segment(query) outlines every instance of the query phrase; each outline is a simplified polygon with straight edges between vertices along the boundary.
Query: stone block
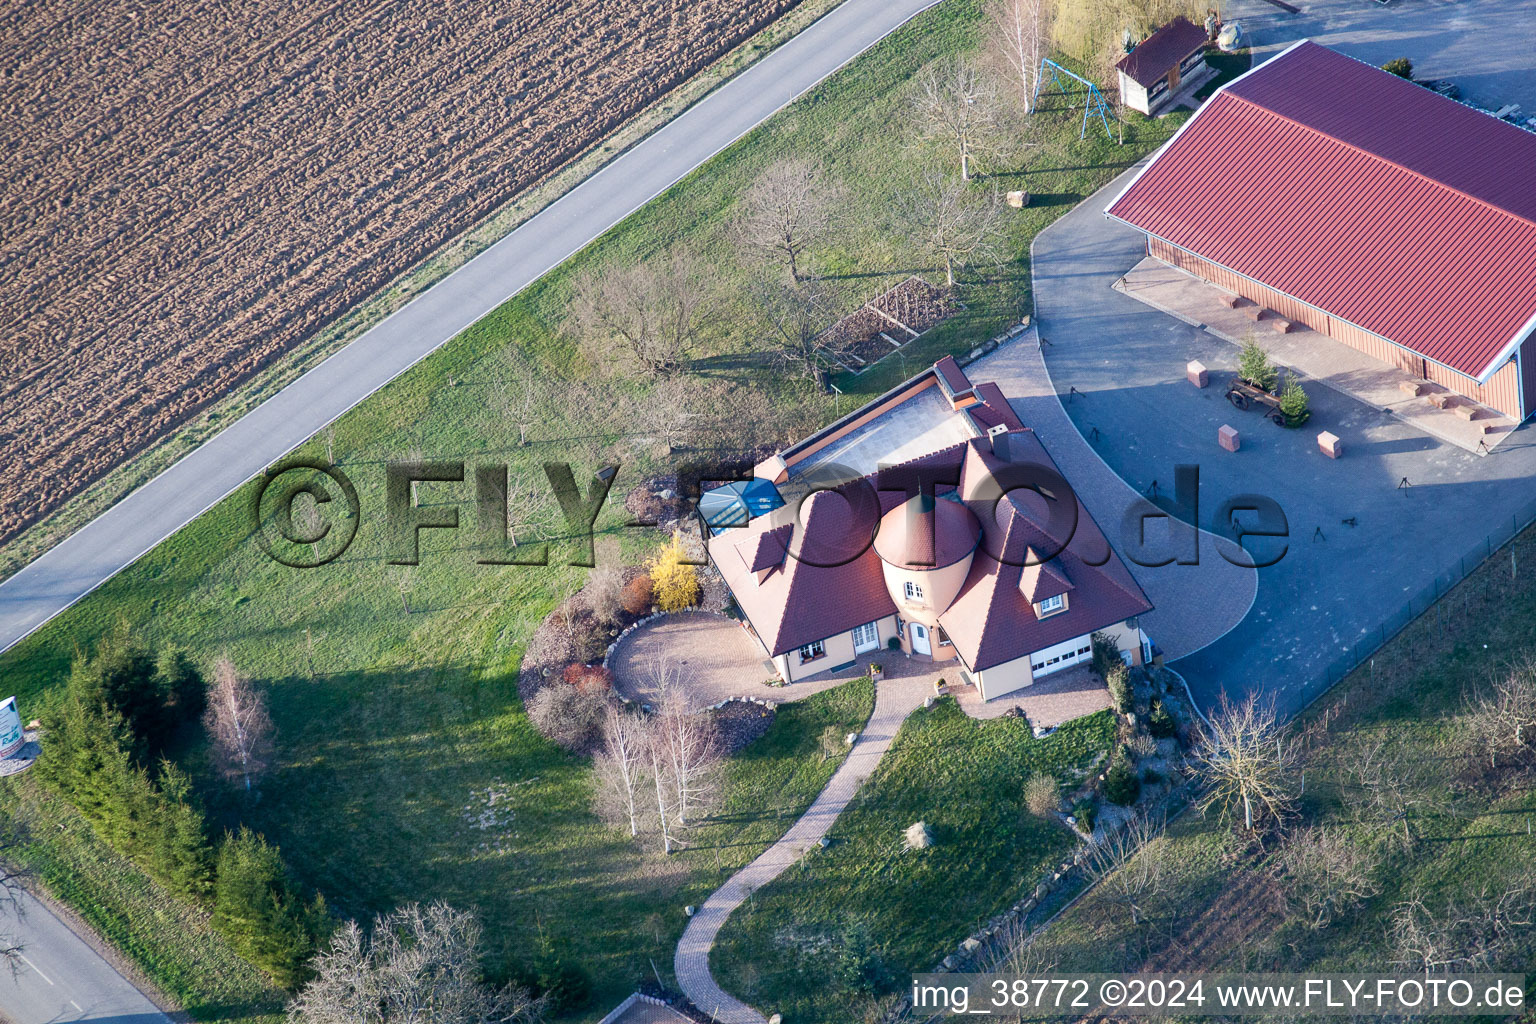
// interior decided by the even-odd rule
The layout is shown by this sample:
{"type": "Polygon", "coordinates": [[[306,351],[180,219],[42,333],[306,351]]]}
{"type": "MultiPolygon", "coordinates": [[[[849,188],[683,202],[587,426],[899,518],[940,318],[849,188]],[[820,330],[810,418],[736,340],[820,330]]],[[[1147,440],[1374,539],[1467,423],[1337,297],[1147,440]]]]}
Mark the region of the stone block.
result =
{"type": "Polygon", "coordinates": [[[1328,457],[1334,459],[1340,458],[1342,454],[1342,442],[1337,436],[1326,430],[1317,434],[1317,440],[1319,451],[1328,457]]]}
{"type": "Polygon", "coordinates": [[[1205,388],[1209,382],[1208,370],[1200,361],[1189,361],[1186,367],[1187,380],[1198,388],[1205,388]]]}
{"type": "Polygon", "coordinates": [[[1399,390],[1408,395],[1416,397],[1424,393],[1424,386],[1422,382],[1417,380],[1403,380],[1398,383],[1399,390]]]}
{"type": "Polygon", "coordinates": [[[1286,334],[1294,331],[1294,325],[1292,321],[1283,317],[1276,316],[1271,322],[1272,329],[1277,333],[1286,334]]]}
{"type": "Polygon", "coordinates": [[[1456,397],[1451,394],[1443,392],[1435,392],[1429,394],[1427,397],[1428,402],[1435,407],[1441,409],[1445,409],[1453,407],[1456,403],[1456,397]]]}
{"type": "Polygon", "coordinates": [[[1224,292],[1219,292],[1218,297],[1223,306],[1234,309],[1239,307],[1245,300],[1240,296],[1235,294],[1224,292]]]}
{"type": "Polygon", "coordinates": [[[1264,307],[1255,304],[1244,309],[1245,315],[1251,320],[1257,322],[1262,320],[1270,311],[1264,307]]]}
{"type": "Polygon", "coordinates": [[[1029,193],[1026,191],[1018,190],[1016,191],[1009,191],[1006,195],[1006,200],[1009,206],[1015,208],[1023,208],[1029,203],[1029,193]]]}
{"type": "Polygon", "coordinates": [[[1455,415],[1464,420],[1471,421],[1477,418],[1479,411],[1478,407],[1470,403],[1463,402],[1454,406],[1453,411],[1455,415]]]}
{"type": "Polygon", "coordinates": [[[1229,425],[1224,425],[1218,429],[1218,441],[1221,447],[1230,452],[1238,452],[1240,445],[1239,432],[1229,425]]]}

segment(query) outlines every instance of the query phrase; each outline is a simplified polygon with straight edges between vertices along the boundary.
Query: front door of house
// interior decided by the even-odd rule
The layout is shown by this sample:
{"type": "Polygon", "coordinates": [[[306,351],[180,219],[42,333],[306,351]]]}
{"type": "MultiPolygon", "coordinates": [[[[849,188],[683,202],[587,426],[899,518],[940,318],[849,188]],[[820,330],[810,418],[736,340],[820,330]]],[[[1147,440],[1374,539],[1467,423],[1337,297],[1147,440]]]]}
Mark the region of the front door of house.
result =
{"type": "Polygon", "coordinates": [[[879,643],[876,623],[872,622],[860,626],[854,629],[852,633],[855,653],[863,653],[877,648],[879,643]]]}
{"type": "Polygon", "coordinates": [[[931,646],[928,629],[923,624],[913,622],[911,626],[911,635],[913,650],[917,653],[931,656],[931,646]]]}

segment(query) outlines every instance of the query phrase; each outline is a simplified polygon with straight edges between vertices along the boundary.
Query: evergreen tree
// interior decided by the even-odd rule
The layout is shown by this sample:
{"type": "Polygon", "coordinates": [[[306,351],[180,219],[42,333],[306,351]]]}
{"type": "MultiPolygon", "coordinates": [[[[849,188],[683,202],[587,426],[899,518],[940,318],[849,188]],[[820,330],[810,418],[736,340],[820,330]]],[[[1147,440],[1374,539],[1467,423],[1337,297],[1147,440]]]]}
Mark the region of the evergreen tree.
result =
{"type": "Polygon", "coordinates": [[[246,959],[259,966],[283,986],[293,988],[309,978],[308,961],[330,934],[329,918],[321,898],[307,904],[289,882],[279,850],[243,826],[239,833],[227,835],[219,853],[215,890],[214,924],[246,959]]]}

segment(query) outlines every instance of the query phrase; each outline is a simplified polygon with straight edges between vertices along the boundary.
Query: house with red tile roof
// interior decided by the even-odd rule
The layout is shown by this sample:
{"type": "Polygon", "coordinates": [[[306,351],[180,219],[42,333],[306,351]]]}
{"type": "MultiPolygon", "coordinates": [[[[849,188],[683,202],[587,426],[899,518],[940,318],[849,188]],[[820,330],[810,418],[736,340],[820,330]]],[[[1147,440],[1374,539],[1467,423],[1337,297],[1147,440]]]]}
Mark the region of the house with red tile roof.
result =
{"type": "Polygon", "coordinates": [[[708,548],[746,622],[786,683],[854,664],[859,654],[887,647],[938,663],[951,661],[986,700],[1016,691],[1047,675],[1092,659],[1092,634],[1107,633],[1133,665],[1151,659],[1153,646],[1137,621],[1152,605],[1034,433],[1022,423],[996,384],[973,385],[955,361],[947,358],[858,411],[759,465],[758,475],[775,483],[790,501],[785,507],[709,537],[708,548]],[[932,441],[925,451],[912,451],[912,434],[932,441]],[[879,449],[902,453],[889,460],[879,449]]]}
{"type": "Polygon", "coordinates": [[[1282,327],[1302,326],[1522,422],[1536,410],[1536,135],[1331,49],[1303,40],[1219,89],[1110,203],[1104,213],[1145,233],[1148,254],[1283,317],[1282,327]]]}

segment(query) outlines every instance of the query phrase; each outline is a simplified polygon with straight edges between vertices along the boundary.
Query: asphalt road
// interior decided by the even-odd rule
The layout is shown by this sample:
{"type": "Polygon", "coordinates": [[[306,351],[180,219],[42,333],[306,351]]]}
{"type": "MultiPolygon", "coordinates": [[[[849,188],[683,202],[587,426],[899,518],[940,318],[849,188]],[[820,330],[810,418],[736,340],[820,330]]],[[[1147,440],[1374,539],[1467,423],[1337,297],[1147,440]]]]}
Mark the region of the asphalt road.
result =
{"type": "Polygon", "coordinates": [[[23,950],[12,971],[0,970],[0,1004],[5,1018],[14,1024],[43,1024],[47,1022],[88,1021],[115,1024],[170,1024],[170,1018],[63,924],[49,909],[25,893],[19,899],[21,919],[8,907],[0,918],[0,929],[8,942],[22,940],[23,950]]]}
{"type": "Polygon", "coordinates": [[[849,0],[621,156],[473,260],[309,372],[0,585],[0,651],[9,648],[352,407],[585,245],[936,0],[849,0]]]}

